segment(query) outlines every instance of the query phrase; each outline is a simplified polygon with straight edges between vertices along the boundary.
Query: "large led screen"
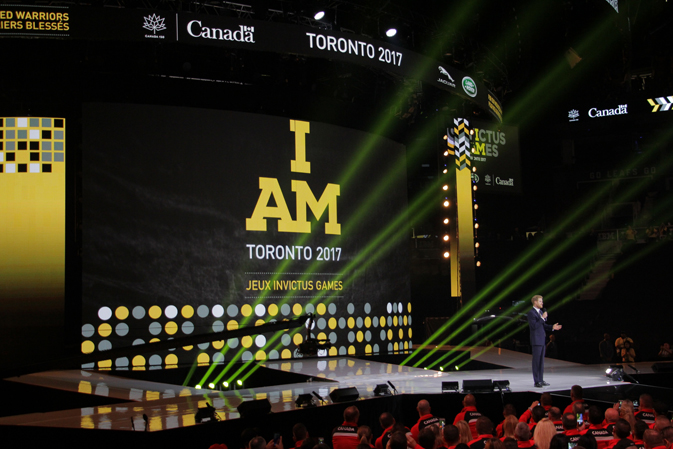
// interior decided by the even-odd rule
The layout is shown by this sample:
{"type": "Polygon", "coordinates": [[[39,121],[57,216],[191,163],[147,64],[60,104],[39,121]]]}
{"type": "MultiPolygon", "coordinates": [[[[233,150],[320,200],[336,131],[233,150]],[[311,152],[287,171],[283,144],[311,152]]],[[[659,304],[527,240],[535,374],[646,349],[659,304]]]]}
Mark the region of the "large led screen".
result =
{"type": "MultiPolygon", "coordinates": [[[[188,108],[88,103],[83,109],[83,299],[82,352],[87,353],[198,334],[213,333],[314,313],[313,336],[331,341],[328,356],[388,352],[410,348],[412,339],[407,240],[410,234],[406,214],[406,166],[403,146],[374,135],[325,124],[270,116],[188,108]]],[[[230,339],[98,362],[99,368],[164,367],[196,362],[203,364],[228,360],[284,359],[298,355],[296,346],[306,338],[306,329],[230,339]]]]}
{"type": "Polygon", "coordinates": [[[65,281],[65,203],[66,199],[65,134],[65,119],[48,117],[1,117],[0,124],[0,215],[1,230],[0,235],[0,333],[3,343],[0,353],[5,360],[37,362],[49,358],[49,353],[62,339],[65,281]]]}

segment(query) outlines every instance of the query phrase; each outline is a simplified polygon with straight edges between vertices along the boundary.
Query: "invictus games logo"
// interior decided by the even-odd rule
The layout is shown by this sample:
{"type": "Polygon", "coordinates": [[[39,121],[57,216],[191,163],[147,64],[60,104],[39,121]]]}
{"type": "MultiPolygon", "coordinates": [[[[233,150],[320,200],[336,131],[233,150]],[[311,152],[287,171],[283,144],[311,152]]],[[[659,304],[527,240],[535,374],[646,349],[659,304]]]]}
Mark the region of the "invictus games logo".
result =
{"type": "Polygon", "coordinates": [[[467,76],[462,79],[462,85],[463,89],[467,95],[471,97],[475,97],[477,94],[477,88],[476,84],[473,79],[468,76],[467,76]]]}
{"type": "Polygon", "coordinates": [[[574,109],[569,111],[568,116],[570,122],[577,121],[578,121],[579,114],[580,115],[578,110],[574,109]]]}
{"type": "Polygon", "coordinates": [[[438,82],[455,88],[455,81],[451,76],[447,70],[441,66],[439,66],[438,69],[441,75],[447,76],[448,80],[442,78],[438,78],[437,81],[438,82]]]}
{"type": "Polygon", "coordinates": [[[478,174],[476,173],[472,173],[472,179],[474,183],[479,183],[480,179],[478,174]]]}
{"type": "Polygon", "coordinates": [[[145,37],[150,38],[164,39],[166,37],[162,35],[157,35],[157,32],[166,30],[165,19],[155,14],[151,14],[153,15],[144,17],[144,23],[143,28],[149,31],[153,31],[153,34],[146,34],[145,37]]]}

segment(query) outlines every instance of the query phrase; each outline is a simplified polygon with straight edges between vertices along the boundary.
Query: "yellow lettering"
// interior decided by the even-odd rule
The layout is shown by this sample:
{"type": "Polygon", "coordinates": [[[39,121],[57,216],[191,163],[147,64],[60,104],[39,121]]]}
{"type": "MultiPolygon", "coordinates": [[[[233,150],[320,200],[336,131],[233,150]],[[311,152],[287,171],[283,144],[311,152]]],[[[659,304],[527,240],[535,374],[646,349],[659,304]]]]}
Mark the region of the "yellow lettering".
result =
{"type": "Polygon", "coordinates": [[[310,163],[306,159],[306,144],[305,140],[306,134],[310,134],[310,126],[309,122],[290,120],[290,130],[295,133],[295,160],[291,160],[291,172],[310,173],[311,169],[310,163]]]}
{"type": "Polygon", "coordinates": [[[481,143],[477,142],[475,144],[475,154],[478,154],[485,155],[485,143],[481,143]]]}
{"type": "Polygon", "coordinates": [[[337,220],[337,198],[340,194],[340,185],[328,183],[319,200],[316,199],[306,181],[292,180],[292,191],[296,192],[297,215],[296,226],[298,230],[294,232],[311,233],[310,222],[307,221],[307,205],[311,210],[318,221],[327,207],[329,209],[328,220],[325,224],[325,234],[341,235],[341,227],[337,220]]]}
{"type": "Polygon", "coordinates": [[[293,232],[284,228],[287,223],[293,223],[282,192],[277,179],[260,177],[259,180],[259,187],[261,191],[258,201],[251,217],[246,219],[246,230],[251,231],[267,231],[266,218],[278,218],[278,228],[279,232],[293,232]],[[277,206],[268,206],[272,195],[277,206]]]}

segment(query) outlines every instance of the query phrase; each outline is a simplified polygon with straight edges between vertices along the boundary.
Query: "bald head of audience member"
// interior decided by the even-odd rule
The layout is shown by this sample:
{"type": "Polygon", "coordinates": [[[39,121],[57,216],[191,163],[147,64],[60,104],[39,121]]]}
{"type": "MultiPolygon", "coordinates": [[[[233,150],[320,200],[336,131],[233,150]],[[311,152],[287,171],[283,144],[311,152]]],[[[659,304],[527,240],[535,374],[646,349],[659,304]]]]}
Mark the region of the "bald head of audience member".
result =
{"type": "Polygon", "coordinates": [[[472,407],[476,406],[476,400],[475,396],[471,394],[467,394],[464,398],[463,401],[463,406],[466,407],[472,407]]]}
{"type": "Polygon", "coordinates": [[[617,409],[610,407],[605,411],[604,416],[605,421],[609,424],[610,423],[615,423],[619,418],[619,412],[617,409]]]}
{"type": "Polygon", "coordinates": [[[417,406],[417,410],[420,416],[423,416],[431,413],[431,408],[429,403],[427,400],[423,399],[418,402],[417,406]]]}

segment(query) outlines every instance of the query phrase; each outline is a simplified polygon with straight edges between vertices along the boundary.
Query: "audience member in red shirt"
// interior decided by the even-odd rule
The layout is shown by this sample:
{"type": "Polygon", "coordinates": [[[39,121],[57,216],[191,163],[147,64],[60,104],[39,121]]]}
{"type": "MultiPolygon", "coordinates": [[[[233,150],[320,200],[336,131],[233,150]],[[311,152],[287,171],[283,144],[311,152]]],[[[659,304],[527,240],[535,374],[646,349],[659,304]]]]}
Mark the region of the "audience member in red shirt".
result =
{"type": "Polygon", "coordinates": [[[420,400],[417,405],[417,411],[420,417],[418,421],[411,429],[411,435],[414,440],[418,441],[419,435],[421,430],[430,425],[439,423],[439,418],[432,415],[431,410],[430,403],[426,400],[420,400]]]}
{"type": "Polygon", "coordinates": [[[476,423],[478,418],[481,417],[481,413],[478,412],[476,406],[476,400],[473,394],[467,394],[462,401],[463,405],[463,409],[456,416],[453,423],[455,426],[458,421],[463,420],[467,422],[470,428],[472,435],[473,439],[476,439],[478,437],[478,433],[476,429],[476,423]]]}
{"type": "Polygon", "coordinates": [[[565,408],[564,414],[573,412],[573,407],[575,403],[584,403],[583,396],[583,390],[581,386],[577,385],[573,385],[571,388],[570,395],[572,403],[565,408]]]}

